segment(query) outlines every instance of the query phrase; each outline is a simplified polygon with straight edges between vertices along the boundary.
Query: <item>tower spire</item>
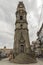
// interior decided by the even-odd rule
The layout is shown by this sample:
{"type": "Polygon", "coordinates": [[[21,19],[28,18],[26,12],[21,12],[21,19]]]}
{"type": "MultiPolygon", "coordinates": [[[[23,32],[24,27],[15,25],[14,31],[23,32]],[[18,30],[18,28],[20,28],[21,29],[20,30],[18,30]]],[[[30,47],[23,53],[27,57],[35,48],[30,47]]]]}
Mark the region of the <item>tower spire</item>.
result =
{"type": "Polygon", "coordinates": [[[19,3],[17,7],[18,12],[20,10],[25,10],[25,7],[22,1],[20,2],[19,3]]]}
{"type": "Polygon", "coordinates": [[[19,22],[20,23],[19,21],[27,23],[26,17],[27,13],[24,5],[23,2],[19,2],[18,7],[17,5],[16,17],[16,23],[15,24],[19,22]]]}

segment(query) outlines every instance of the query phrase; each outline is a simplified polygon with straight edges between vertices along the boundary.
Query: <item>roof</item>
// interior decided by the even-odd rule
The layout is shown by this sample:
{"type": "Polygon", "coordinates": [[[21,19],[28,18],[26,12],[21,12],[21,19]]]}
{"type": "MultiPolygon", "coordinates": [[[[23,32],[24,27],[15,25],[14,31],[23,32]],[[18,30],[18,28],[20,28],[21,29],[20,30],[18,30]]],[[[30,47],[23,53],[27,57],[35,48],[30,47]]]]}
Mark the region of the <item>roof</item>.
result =
{"type": "Polygon", "coordinates": [[[40,29],[37,33],[37,35],[38,37],[43,27],[43,22],[42,25],[40,29]]]}

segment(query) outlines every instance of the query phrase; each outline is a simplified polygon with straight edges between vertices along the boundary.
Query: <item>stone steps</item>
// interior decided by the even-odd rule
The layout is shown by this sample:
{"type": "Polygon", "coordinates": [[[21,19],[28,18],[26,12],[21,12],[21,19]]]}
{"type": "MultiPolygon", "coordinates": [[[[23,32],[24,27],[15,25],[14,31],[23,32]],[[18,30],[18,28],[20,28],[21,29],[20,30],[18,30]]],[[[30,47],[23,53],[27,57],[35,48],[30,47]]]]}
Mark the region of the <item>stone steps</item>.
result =
{"type": "Polygon", "coordinates": [[[36,63],[36,59],[26,54],[22,53],[20,54],[19,55],[15,57],[14,61],[15,63],[19,63],[21,64],[24,63],[22,64],[32,63],[36,63]]]}

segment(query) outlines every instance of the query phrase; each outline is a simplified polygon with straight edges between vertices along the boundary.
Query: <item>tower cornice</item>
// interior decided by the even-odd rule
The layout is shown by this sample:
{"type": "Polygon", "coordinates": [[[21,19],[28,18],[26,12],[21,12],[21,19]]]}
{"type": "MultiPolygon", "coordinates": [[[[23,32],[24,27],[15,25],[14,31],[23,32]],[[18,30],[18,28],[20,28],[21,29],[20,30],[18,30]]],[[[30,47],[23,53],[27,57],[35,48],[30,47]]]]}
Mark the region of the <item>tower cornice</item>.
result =
{"type": "Polygon", "coordinates": [[[18,30],[25,30],[30,31],[26,28],[21,28],[23,29],[19,28],[16,28],[15,31],[18,30]]]}
{"type": "Polygon", "coordinates": [[[24,21],[26,22],[22,21],[24,22],[19,22],[19,21],[18,19],[15,23],[15,25],[18,23],[24,23],[28,24],[26,20],[24,21]]]}
{"type": "MultiPolygon", "coordinates": [[[[27,16],[27,12],[24,10],[22,10],[23,14],[25,12],[27,16]]],[[[19,11],[20,13],[20,9],[18,12],[18,10],[15,12],[16,16],[19,11]]]]}

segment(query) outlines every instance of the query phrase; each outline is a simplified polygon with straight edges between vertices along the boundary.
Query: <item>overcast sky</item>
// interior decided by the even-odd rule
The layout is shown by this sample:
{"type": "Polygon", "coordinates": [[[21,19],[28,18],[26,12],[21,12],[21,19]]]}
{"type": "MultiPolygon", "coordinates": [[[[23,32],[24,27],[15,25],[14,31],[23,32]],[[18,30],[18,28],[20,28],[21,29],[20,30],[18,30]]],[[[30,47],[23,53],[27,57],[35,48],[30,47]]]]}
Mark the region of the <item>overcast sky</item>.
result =
{"type": "Polygon", "coordinates": [[[43,6],[42,8],[43,1],[42,3],[43,0],[0,0],[0,48],[3,48],[5,46],[8,48],[13,48],[14,40],[14,36],[15,30],[14,32],[15,27],[15,23],[16,19],[15,14],[17,6],[19,2],[19,1],[23,1],[27,12],[27,18],[28,24],[29,34],[30,38],[29,36],[30,40],[30,44],[33,40],[36,40],[37,39],[37,35],[36,34],[39,29],[40,28],[43,21],[43,6]],[[41,14],[41,12],[42,12],[42,13],[41,14]],[[41,17],[41,18],[40,19],[40,17],[41,17]]]}

